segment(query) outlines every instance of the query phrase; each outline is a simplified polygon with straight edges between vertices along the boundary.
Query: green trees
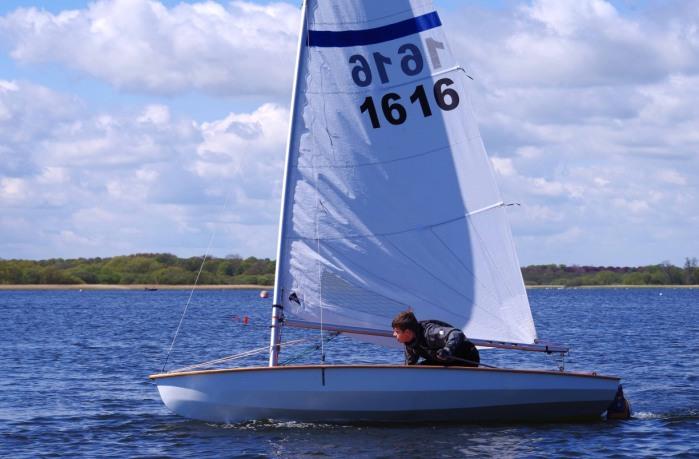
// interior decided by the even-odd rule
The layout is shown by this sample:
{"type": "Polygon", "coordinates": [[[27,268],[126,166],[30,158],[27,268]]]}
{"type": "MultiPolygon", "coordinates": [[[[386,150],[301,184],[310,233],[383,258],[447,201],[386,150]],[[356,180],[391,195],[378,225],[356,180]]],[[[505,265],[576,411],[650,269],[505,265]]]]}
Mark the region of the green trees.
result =
{"type": "Polygon", "coordinates": [[[699,284],[699,270],[697,267],[697,258],[695,257],[690,258],[686,258],[683,271],[684,281],[685,284],[699,284]]]}
{"type": "MultiPolygon", "coordinates": [[[[0,260],[0,284],[151,284],[172,285],[193,284],[202,263],[203,257],[180,258],[174,255],[165,253],[145,253],[107,258],[54,259],[37,261],[19,260],[0,260]]],[[[699,270],[697,258],[687,258],[682,269],[667,262],[643,267],[620,267],[570,266],[553,264],[528,266],[521,269],[527,285],[593,286],[616,285],[699,285],[699,270]]],[[[243,284],[270,285],[274,283],[275,261],[253,257],[243,258],[237,255],[229,255],[223,258],[207,257],[199,280],[199,284],[222,285],[238,285],[243,284]]]]}
{"type": "MultiPolygon", "coordinates": [[[[0,284],[159,284],[170,285],[193,284],[202,263],[203,257],[179,258],[171,254],[136,254],[109,258],[54,259],[37,261],[17,260],[0,260],[0,284]]],[[[237,256],[223,258],[207,257],[199,280],[199,284],[246,284],[271,285],[274,281],[274,261],[252,257],[244,259],[237,256]]]]}
{"type": "Polygon", "coordinates": [[[699,285],[699,271],[696,258],[687,258],[683,269],[666,261],[659,264],[641,267],[609,267],[550,265],[535,265],[522,268],[523,276],[527,285],[558,285],[571,287],[587,285],[589,286],[604,285],[699,285]]]}

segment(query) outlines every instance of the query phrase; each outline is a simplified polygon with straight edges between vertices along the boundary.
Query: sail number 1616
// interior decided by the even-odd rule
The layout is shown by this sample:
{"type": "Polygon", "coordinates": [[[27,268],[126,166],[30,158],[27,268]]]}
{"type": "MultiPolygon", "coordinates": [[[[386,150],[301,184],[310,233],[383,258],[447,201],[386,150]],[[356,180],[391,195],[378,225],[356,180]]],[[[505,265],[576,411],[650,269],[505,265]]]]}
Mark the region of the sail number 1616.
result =
{"type": "MultiPolygon", "coordinates": [[[[399,102],[401,98],[399,94],[391,92],[381,96],[381,110],[385,119],[392,125],[399,125],[405,122],[408,116],[405,106],[399,102]]],[[[435,101],[440,109],[448,111],[455,109],[458,105],[460,100],[457,91],[449,87],[455,82],[448,78],[443,78],[436,81],[432,89],[435,101]]],[[[418,85],[409,98],[411,104],[418,103],[424,117],[428,117],[432,115],[432,110],[425,89],[423,85],[418,85]]],[[[362,113],[368,113],[373,129],[380,128],[381,124],[375,103],[373,98],[370,96],[365,98],[360,108],[362,113]]]]}

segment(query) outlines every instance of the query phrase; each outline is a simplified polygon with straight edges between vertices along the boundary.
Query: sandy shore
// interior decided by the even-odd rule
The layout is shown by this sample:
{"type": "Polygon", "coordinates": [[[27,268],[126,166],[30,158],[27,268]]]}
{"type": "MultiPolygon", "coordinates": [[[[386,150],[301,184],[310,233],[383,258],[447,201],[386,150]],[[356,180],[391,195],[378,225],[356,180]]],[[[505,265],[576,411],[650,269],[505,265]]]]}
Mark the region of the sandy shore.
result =
{"type": "MultiPolygon", "coordinates": [[[[143,290],[147,289],[168,290],[191,290],[194,285],[161,285],[139,284],[124,285],[116,284],[0,284],[0,290],[143,290]]],[[[208,290],[239,290],[244,289],[267,290],[271,290],[274,286],[269,286],[245,284],[239,285],[200,285],[196,286],[197,289],[208,290]]]]}

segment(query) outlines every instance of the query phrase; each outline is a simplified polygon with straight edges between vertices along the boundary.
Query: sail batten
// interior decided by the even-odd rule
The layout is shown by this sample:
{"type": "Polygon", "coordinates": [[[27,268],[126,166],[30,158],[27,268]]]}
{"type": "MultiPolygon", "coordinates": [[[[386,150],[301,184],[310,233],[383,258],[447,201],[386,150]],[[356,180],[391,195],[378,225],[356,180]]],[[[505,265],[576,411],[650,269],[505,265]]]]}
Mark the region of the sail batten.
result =
{"type": "Polygon", "coordinates": [[[536,335],[502,200],[469,103],[469,80],[451,53],[438,15],[429,0],[401,0],[324,2],[311,0],[307,1],[307,33],[302,39],[286,180],[285,208],[281,222],[277,300],[290,317],[351,327],[386,328],[396,313],[411,307],[419,318],[444,320],[462,329],[468,335],[506,342],[534,343],[536,335]]]}
{"type": "Polygon", "coordinates": [[[334,237],[319,237],[318,235],[305,237],[298,236],[296,237],[289,237],[288,240],[300,240],[327,241],[343,239],[356,239],[376,237],[384,237],[397,235],[410,232],[427,230],[468,218],[469,217],[504,205],[505,204],[501,201],[485,207],[457,217],[451,218],[444,221],[438,222],[417,227],[398,229],[389,232],[379,233],[374,233],[350,235],[334,237]]]}

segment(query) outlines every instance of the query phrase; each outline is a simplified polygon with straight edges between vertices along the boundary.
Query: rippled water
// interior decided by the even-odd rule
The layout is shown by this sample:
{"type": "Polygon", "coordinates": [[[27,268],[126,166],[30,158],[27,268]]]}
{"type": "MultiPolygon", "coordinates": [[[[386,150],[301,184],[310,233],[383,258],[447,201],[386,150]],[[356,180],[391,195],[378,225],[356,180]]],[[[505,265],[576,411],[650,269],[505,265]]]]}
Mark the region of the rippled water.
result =
{"type": "MultiPolygon", "coordinates": [[[[336,426],[295,423],[251,423],[240,425],[214,425],[176,417],[163,406],[147,375],[160,370],[189,291],[0,291],[0,457],[120,456],[143,457],[453,457],[472,456],[519,457],[564,457],[597,456],[622,457],[699,457],[699,290],[669,289],[530,290],[532,307],[540,337],[573,347],[565,368],[620,375],[635,414],[631,421],[606,421],[572,424],[393,426],[336,426]]],[[[189,364],[265,345],[268,339],[269,300],[260,300],[256,291],[197,291],[167,368],[189,364]],[[248,326],[241,323],[244,316],[250,317],[248,326]]],[[[401,362],[401,352],[356,343],[341,337],[325,346],[328,362],[401,362]]],[[[484,363],[556,368],[556,359],[530,353],[483,351],[484,363]]],[[[319,362],[319,351],[307,347],[285,352],[281,360],[296,358],[298,362],[319,362]]],[[[318,333],[287,329],[284,340],[318,333]]],[[[244,364],[264,364],[267,356],[260,354],[244,364]]]]}

